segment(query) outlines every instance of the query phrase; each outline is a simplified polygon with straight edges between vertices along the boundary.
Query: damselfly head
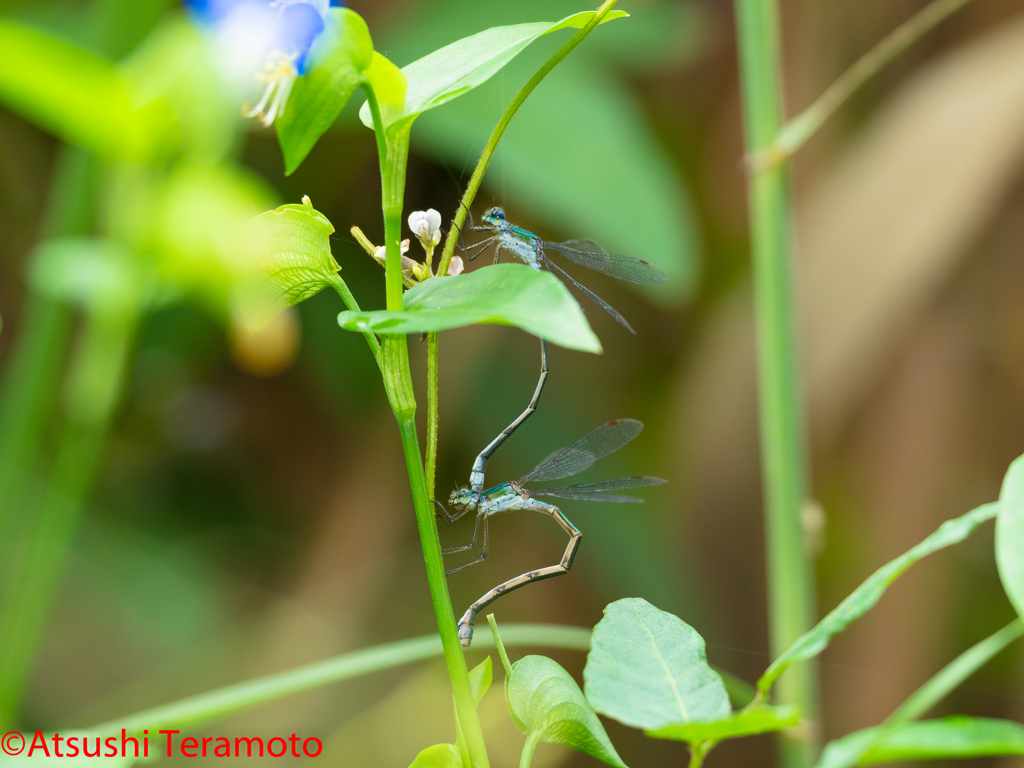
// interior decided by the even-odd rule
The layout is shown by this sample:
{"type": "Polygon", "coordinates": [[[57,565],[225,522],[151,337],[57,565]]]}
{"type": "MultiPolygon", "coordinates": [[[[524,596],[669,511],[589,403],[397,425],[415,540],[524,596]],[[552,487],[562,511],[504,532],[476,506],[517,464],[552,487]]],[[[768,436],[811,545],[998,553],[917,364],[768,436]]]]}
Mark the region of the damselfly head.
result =
{"type": "Polygon", "coordinates": [[[451,493],[449,500],[449,504],[454,507],[459,509],[463,509],[473,505],[475,500],[473,492],[468,488],[459,488],[451,493]]]}
{"type": "Polygon", "coordinates": [[[498,226],[505,221],[505,215],[503,210],[499,207],[495,206],[487,210],[482,217],[485,223],[490,226],[498,226]]]}

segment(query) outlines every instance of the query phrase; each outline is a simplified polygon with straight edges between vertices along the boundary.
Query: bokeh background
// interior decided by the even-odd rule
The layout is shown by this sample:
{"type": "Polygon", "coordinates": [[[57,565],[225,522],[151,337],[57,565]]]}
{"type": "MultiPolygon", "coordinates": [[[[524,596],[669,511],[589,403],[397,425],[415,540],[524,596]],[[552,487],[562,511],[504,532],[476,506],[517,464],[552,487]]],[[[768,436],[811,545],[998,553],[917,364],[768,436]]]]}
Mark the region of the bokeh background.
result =
{"type": "MultiPolygon", "coordinates": [[[[632,0],[621,5],[633,18],[600,29],[543,83],[513,122],[490,169],[476,208],[502,204],[511,219],[552,240],[587,237],[658,264],[671,278],[666,287],[640,293],[601,276],[577,275],[633,322],[635,338],[590,304],[584,307],[606,349],[600,357],[551,348],[551,376],[538,412],[492,459],[488,478],[518,478],[544,456],[612,417],[638,417],[648,426],[638,441],[603,463],[608,472],[658,474],[671,483],[648,491],[642,508],[566,502],[585,539],[571,574],[512,594],[495,606],[499,620],[593,625],[611,600],[637,595],[684,618],[706,637],[710,661],[752,681],[768,664],[750,286],[741,130],[731,3],[720,0],[632,0]]],[[[85,726],[166,701],[373,644],[432,632],[433,622],[397,432],[365,343],[337,327],[338,298],[325,293],[299,307],[272,336],[255,341],[231,333],[203,303],[178,303],[146,316],[132,355],[128,382],[37,662],[23,716],[24,727],[85,726]]],[[[827,611],[874,569],[925,537],[942,521],[997,496],[1002,473],[1024,444],[1024,16],[1014,0],[975,0],[874,78],[802,151],[794,164],[798,296],[815,508],[808,512],[808,536],[816,554],[819,608],[827,611]]],[[[945,662],[1013,617],[995,575],[990,528],[917,566],[821,657],[826,739],[876,723],[945,662]]],[[[208,733],[292,732],[322,737],[332,766],[401,766],[428,744],[452,739],[453,727],[444,669],[438,662],[376,675],[281,701],[209,727],[208,733]]],[[[374,137],[356,120],[358,97],[295,174],[287,178],[273,133],[251,123],[236,156],[286,203],[307,196],[338,228],[334,254],[364,308],[383,306],[383,274],[347,234],[352,224],[383,240],[374,137]]],[[[442,333],[439,495],[464,482],[476,452],[525,407],[538,376],[537,341],[514,329],[489,326],[442,333]]],[[[414,131],[405,208],[437,208],[447,221],[497,116],[527,77],[560,42],[543,38],[483,88],[421,117],[414,131]]],[[[26,259],[43,228],[61,146],[52,136],[0,108],[0,367],[8,360],[26,300],[26,259]]],[[[922,6],[920,0],[830,2],[783,1],[785,72],[790,115],[808,104],[866,49],[922,6]]],[[[586,6],[572,0],[353,0],[349,5],[367,19],[377,47],[400,66],[485,26],[559,18],[586,6]]],[[[545,518],[507,516],[493,521],[490,559],[448,580],[457,612],[501,579],[560,559],[565,539],[545,518]]],[[[940,711],[1024,719],[1024,650],[1006,651],[943,704],[940,711]]],[[[2,13],[39,22],[87,45],[95,6],[68,0],[6,0],[2,13]]],[[[630,765],[682,764],[685,748],[608,723],[611,738],[630,765]]],[[[171,0],[130,2],[110,55],[127,56],[161,18],[181,12],[171,0]]],[[[481,708],[495,766],[516,766],[521,742],[494,690],[481,708]]],[[[714,765],[773,765],[770,738],[725,743],[710,759],[714,765]]],[[[588,765],[592,759],[542,744],[535,765],[588,765]]],[[[582,654],[553,653],[578,676],[582,654]]],[[[426,347],[410,340],[422,383],[426,347]]],[[[447,543],[469,535],[461,526],[441,533],[447,543]]]]}

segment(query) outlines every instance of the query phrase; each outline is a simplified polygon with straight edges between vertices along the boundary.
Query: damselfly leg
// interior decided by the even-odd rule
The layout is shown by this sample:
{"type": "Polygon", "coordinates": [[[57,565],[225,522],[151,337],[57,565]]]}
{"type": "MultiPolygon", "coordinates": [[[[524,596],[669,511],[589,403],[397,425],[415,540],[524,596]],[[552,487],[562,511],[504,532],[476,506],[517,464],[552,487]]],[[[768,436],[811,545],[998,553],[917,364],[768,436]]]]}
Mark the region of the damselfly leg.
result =
{"type": "Polygon", "coordinates": [[[570,537],[567,547],[559,564],[528,572],[500,584],[489,591],[469,607],[458,623],[458,633],[463,647],[468,648],[472,639],[475,622],[479,613],[503,595],[534,582],[554,577],[568,573],[571,568],[582,538],[582,533],[562,512],[558,507],[529,498],[521,508],[546,514],[552,517],[570,537]]]}

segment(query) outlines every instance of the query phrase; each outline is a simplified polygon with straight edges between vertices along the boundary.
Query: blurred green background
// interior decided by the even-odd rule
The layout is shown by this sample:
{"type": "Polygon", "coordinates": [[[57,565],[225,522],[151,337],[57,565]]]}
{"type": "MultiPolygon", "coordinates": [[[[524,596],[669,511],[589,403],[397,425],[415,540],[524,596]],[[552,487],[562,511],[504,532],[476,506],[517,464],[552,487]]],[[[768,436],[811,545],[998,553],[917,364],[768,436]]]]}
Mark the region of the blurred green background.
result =
{"type": "MultiPolygon", "coordinates": [[[[657,474],[671,481],[628,509],[572,501],[564,508],[586,536],[571,575],[513,593],[495,606],[499,620],[594,625],[608,601],[636,595],[682,617],[706,637],[710,661],[751,681],[768,665],[744,178],[731,6],[719,0],[634,0],[621,4],[633,17],[599,30],[542,84],[513,121],[489,171],[476,208],[502,204],[511,219],[552,240],[586,237],[658,264],[671,278],[666,287],[640,293],[602,276],[578,275],[638,329],[634,338],[590,304],[584,306],[606,350],[600,357],[551,348],[551,376],[538,412],[491,460],[488,479],[518,478],[544,456],[612,417],[639,417],[648,427],[636,442],[601,465],[609,472],[657,474]]],[[[145,316],[132,351],[127,385],[31,680],[22,727],[84,726],[211,688],[434,629],[397,432],[365,343],[335,324],[340,301],[323,293],[255,340],[228,329],[209,301],[175,302],[145,316]]],[[[941,521],[996,497],[1005,466],[1024,449],[1024,20],[1014,0],[976,0],[869,83],[803,151],[794,164],[801,341],[816,505],[806,516],[817,559],[820,610],[830,609],[872,570],[929,534],[941,521]]],[[[945,662],[1013,617],[994,572],[990,529],[916,567],[822,656],[826,739],[876,723],[945,662]]],[[[446,677],[439,662],[337,685],[268,705],[208,728],[210,735],[295,732],[324,739],[324,759],[338,766],[406,766],[421,747],[453,737],[446,677]]],[[[236,141],[198,131],[267,186],[255,194],[295,203],[305,194],[336,225],[335,256],[364,309],[383,306],[383,272],[347,234],[353,224],[383,240],[374,138],[357,120],[358,97],[294,175],[286,177],[274,134],[253,121],[236,141]]],[[[473,457],[526,405],[538,374],[536,340],[512,328],[483,326],[441,334],[439,496],[467,480],[473,457]]],[[[544,38],[477,91],[421,117],[413,132],[405,211],[435,208],[448,220],[494,123],[521,84],[563,40],[544,38]]],[[[0,368],[8,363],[26,302],[28,257],[44,228],[62,146],[54,137],[0,107],[0,368]]],[[[907,0],[782,3],[789,112],[807,106],[849,63],[924,3],[907,0]]],[[[400,66],[460,37],[496,25],[558,18],[586,7],[570,0],[353,2],[349,6],[367,18],[377,48],[400,66]]],[[[124,56],[180,10],[172,0],[6,0],[2,14],[39,23],[114,58],[124,56]]],[[[493,521],[490,559],[448,579],[457,613],[500,579],[559,560],[564,537],[544,518],[507,516],[493,521]]],[[[1024,652],[1015,646],[944,702],[941,711],[1024,719],[1024,652]]],[[[613,742],[630,765],[681,764],[684,748],[608,723],[613,742]]],[[[495,766],[516,766],[521,742],[494,691],[481,708],[495,766]]],[[[773,765],[771,739],[726,742],[711,759],[714,765],[773,765]]],[[[534,765],[588,765],[592,759],[542,744],[534,765]]],[[[132,216],[95,206],[83,229],[132,216]]],[[[188,212],[161,235],[189,245],[188,212]]],[[[411,339],[414,367],[424,381],[426,347],[411,339]]],[[[578,677],[582,654],[554,653],[578,677]]],[[[441,529],[444,543],[460,542],[469,528],[441,529]]],[[[110,196],[100,173],[96,199],[110,196]]]]}

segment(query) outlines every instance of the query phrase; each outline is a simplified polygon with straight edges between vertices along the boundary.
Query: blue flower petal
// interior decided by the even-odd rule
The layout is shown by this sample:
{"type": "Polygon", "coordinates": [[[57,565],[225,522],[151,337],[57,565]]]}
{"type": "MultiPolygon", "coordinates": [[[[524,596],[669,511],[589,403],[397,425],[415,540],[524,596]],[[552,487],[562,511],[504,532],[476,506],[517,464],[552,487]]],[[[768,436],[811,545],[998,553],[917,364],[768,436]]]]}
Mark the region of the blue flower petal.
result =
{"type": "Polygon", "coordinates": [[[323,32],[324,24],[322,17],[312,5],[300,2],[289,5],[283,9],[278,30],[278,40],[282,50],[290,55],[297,55],[296,64],[299,74],[304,74],[306,57],[315,40],[323,32]]]}

